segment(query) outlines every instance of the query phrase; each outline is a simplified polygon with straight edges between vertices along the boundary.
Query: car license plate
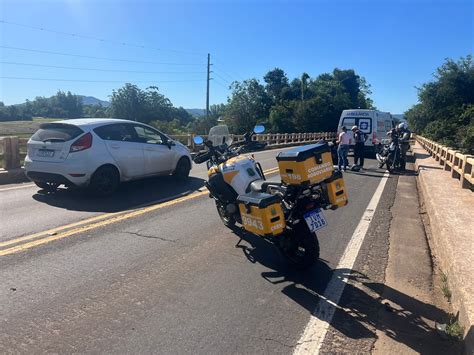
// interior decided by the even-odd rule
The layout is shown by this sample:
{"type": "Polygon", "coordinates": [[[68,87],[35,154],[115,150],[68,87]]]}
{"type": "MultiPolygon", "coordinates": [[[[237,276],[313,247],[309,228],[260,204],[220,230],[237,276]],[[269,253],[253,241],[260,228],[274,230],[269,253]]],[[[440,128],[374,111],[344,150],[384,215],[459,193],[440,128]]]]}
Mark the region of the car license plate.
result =
{"type": "Polygon", "coordinates": [[[327,226],[328,224],[324,216],[322,211],[319,208],[315,210],[305,214],[304,217],[307,224],[311,232],[314,232],[327,226]]]}
{"type": "Polygon", "coordinates": [[[54,155],[54,150],[40,149],[39,149],[37,153],[37,156],[42,157],[53,157],[54,155]]]}

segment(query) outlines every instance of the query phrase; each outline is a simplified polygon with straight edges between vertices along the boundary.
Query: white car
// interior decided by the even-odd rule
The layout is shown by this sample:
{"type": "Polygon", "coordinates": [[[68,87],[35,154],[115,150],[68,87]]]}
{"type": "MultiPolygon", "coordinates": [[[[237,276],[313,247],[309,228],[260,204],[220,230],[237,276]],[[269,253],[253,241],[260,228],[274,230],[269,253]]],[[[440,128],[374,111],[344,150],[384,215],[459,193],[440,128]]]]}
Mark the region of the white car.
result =
{"type": "Polygon", "coordinates": [[[187,147],[171,138],[154,128],[141,123],[126,120],[106,118],[96,118],[92,119],[74,119],[42,124],[39,129],[29,140],[27,144],[27,156],[25,160],[25,171],[28,178],[41,188],[54,191],[59,185],[82,187],[89,187],[98,194],[103,195],[112,193],[122,181],[128,181],[150,176],[172,174],[181,179],[188,177],[192,164],[190,153],[187,147]]]}

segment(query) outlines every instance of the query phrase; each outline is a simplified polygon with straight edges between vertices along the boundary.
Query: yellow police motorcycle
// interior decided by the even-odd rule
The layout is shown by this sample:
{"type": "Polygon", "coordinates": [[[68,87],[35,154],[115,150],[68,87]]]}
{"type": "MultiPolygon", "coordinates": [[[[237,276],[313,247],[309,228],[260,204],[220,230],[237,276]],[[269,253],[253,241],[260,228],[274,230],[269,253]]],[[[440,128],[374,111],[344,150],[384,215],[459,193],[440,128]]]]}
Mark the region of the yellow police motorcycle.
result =
{"type": "Polygon", "coordinates": [[[199,136],[194,137],[195,144],[204,144],[206,150],[194,157],[194,162],[198,164],[206,162],[208,170],[208,180],[205,184],[215,202],[219,216],[225,225],[233,230],[238,223],[248,232],[259,236],[275,244],[289,260],[303,268],[310,268],[319,259],[319,245],[316,232],[328,225],[322,210],[340,208],[349,203],[342,174],[334,171],[330,148],[326,142],[302,146],[280,152],[276,158],[278,163],[281,182],[266,181],[263,169],[253,156],[240,154],[250,143],[254,134],[263,133],[264,127],[260,125],[255,127],[253,133],[247,133],[243,142],[233,143],[226,125],[212,127],[206,140],[199,136]]]}

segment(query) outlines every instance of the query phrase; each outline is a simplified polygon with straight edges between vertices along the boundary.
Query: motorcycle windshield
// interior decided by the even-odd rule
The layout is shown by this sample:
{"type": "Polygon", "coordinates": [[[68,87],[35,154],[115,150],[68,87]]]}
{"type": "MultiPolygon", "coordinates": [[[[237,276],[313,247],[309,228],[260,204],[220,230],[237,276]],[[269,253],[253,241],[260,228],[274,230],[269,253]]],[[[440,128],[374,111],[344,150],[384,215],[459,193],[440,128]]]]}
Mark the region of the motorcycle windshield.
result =
{"type": "Polygon", "coordinates": [[[211,128],[209,132],[208,139],[212,142],[213,146],[219,146],[225,144],[230,145],[233,141],[230,135],[229,130],[227,125],[219,125],[211,128]]]}

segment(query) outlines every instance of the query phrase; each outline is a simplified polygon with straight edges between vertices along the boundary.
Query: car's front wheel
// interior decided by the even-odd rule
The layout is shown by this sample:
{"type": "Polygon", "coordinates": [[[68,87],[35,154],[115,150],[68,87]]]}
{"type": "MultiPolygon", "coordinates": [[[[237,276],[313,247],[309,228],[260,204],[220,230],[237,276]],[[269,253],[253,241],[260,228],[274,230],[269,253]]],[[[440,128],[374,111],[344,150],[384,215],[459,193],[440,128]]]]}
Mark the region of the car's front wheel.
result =
{"type": "Polygon", "coordinates": [[[103,166],[96,170],[96,172],[92,175],[89,187],[94,194],[98,196],[106,196],[112,194],[118,187],[120,183],[120,177],[119,173],[115,167],[111,166],[103,166]]]}
{"type": "Polygon", "coordinates": [[[56,191],[60,184],[59,183],[45,182],[41,182],[35,181],[34,183],[40,188],[44,190],[49,192],[53,192],[56,191]]]}
{"type": "Polygon", "coordinates": [[[191,169],[191,165],[190,161],[186,157],[182,157],[178,162],[175,170],[173,174],[178,179],[182,180],[186,179],[189,175],[191,169]]]}

